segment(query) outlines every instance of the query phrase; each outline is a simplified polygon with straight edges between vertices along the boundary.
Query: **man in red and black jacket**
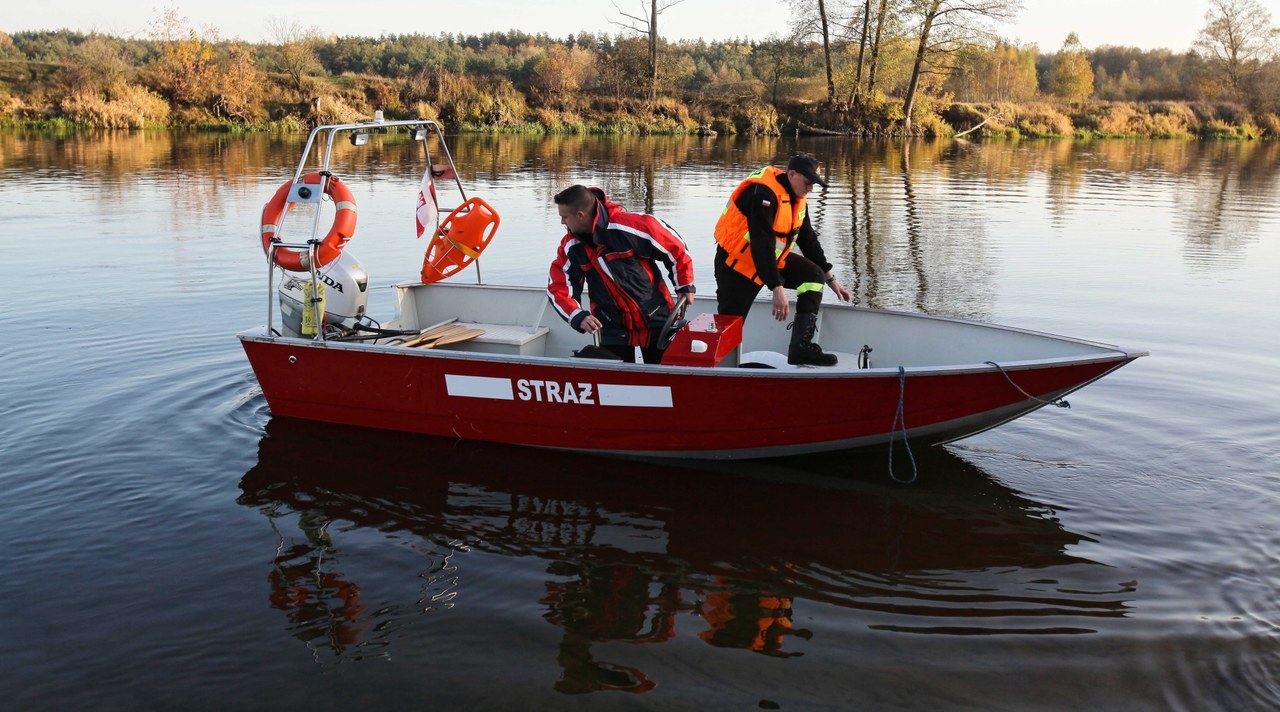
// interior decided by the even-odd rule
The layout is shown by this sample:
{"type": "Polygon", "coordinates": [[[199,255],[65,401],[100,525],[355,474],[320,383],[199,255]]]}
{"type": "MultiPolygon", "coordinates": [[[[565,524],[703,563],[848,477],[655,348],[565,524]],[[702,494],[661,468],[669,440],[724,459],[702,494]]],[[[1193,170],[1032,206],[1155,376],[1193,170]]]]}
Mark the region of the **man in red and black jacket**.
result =
{"type": "Polygon", "coordinates": [[[581,333],[598,334],[601,346],[628,362],[635,362],[634,347],[641,347],[645,363],[659,363],[663,352],[655,346],[659,333],[675,304],[658,268],[664,264],[676,291],[692,299],[695,294],[693,261],[682,238],[671,226],[651,215],[626,212],[620,205],[608,201],[602,189],[574,185],[553,197],[566,232],[550,267],[548,296],[560,316],[581,333]],[[581,301],[584,282],[590,294],[590,312],[584,308],[581,301]]]}

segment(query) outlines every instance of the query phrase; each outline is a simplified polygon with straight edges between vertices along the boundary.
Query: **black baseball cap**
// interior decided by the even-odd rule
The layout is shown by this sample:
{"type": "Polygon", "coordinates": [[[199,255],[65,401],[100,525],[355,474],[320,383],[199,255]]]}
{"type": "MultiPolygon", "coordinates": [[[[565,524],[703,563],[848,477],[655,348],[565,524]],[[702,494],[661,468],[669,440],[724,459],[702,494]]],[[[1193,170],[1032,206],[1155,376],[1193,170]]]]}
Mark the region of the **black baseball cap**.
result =
{"type": "Polygon", "coordinates": [[[787,166],[788,171],[795,170],[810,181],[827,188],[827,182],[822,178],[818,172],[819,163],[809,155],[798,154],[791,158],[787,166]]]}

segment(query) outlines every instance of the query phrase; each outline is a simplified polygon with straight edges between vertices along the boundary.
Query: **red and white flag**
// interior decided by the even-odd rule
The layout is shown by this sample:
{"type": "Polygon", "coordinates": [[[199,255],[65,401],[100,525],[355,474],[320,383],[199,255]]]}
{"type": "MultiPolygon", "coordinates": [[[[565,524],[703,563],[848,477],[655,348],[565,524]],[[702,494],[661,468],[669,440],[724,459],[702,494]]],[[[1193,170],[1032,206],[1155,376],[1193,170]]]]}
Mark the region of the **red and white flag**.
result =
{"type": "Polygon", "coordinates": [[[428,164],[424,172],[418,197],[415,217],[417,234],[419,238],[430,228],[433,235],[437,226],[439,213],[437,198],[434,185],[432,165],[428,164]]]}

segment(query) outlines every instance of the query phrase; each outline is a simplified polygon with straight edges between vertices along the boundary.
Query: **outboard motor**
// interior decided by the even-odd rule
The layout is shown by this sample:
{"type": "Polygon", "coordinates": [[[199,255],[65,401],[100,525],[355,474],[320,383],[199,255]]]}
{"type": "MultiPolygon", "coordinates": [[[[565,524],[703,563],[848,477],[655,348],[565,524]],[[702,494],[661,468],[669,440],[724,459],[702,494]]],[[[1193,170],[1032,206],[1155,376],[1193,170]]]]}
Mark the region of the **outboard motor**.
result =
{"type": "MultiPolygon", "coordinates": [[[[317,272],[322,289],[324,317],[322,327],[326,329],[351,329],[366,312],[368,297],[368,274],[349,252],[344,251],[331,263],[317,272]]],[[[304,316],[310,282],[310,274],[285,271],[278,291],[283,335],[291,337],[312,337],[316,332],[304,333],[303,324],[311,320],[304,316]]]]}

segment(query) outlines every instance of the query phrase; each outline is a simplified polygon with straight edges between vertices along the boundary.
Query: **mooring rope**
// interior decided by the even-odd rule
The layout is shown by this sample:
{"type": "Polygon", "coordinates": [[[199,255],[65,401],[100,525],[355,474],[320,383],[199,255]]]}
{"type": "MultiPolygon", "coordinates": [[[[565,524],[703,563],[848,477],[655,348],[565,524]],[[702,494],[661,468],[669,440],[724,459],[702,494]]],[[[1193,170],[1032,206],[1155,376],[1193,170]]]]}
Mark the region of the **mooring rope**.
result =
{"type": "Polygon", "coordinates": [[[904,412],[905,388],[905,369],[900,365],[898,369],[900,393],[897,408],[891,428],[889,446],[889,473],[893,481],[903,484],[911,484],[917,479],[918,471],[906,432],[904,412]],[[893,468],[893,443],[900,422],[904,440],[912,468],[912,475],[910,479],[906,480],[899,479],[896,475],[893,468]]]}
{"type": "Polygon", "coordinates": [[[1052,405],[1062,408],[1070,408],[1070,403],[1066,400],[1061,398],[1055,401],[1050,401],[1033,396],[1023,389],[1015,382],[1012,379],[1002,366],[995,362],[991,361],[986,361],[985,363],[996,367],[1011,385],[1026,397],[1046,405],[1052,405]]]}

